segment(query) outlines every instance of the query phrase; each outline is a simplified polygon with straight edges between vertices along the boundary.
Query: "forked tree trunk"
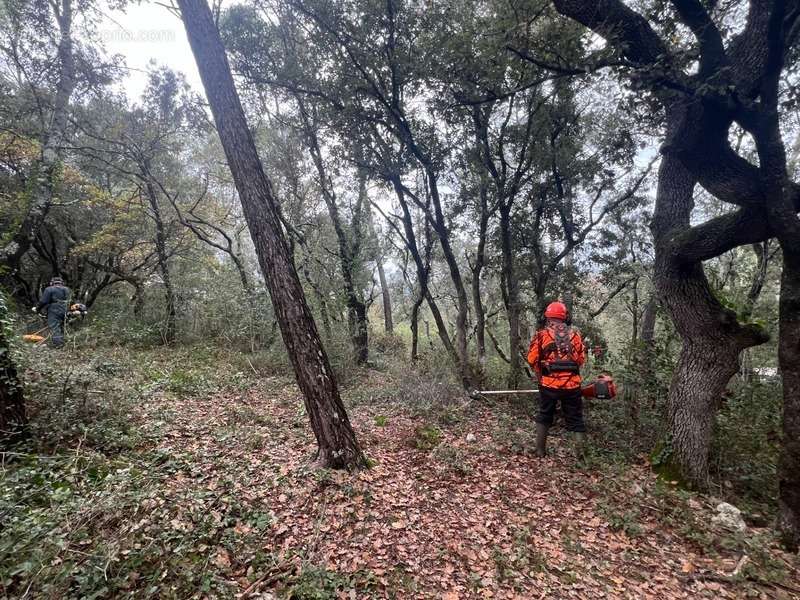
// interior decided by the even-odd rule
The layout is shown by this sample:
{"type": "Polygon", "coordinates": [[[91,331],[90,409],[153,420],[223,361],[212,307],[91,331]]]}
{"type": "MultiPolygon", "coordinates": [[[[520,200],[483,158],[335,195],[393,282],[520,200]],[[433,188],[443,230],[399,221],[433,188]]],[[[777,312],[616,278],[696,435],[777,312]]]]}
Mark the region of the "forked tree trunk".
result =
{"type": "MultiPolygon", "coordinates": [[[[412,217],[399,177],[395,177],[391,182],[396,193],[402,212],[402,221],[406,240],[406,245],[413,258],[416,267],[418,284],[420,288],[420,293],[426,300],[437,327],[439,337],[447,352],[456,367],[460,366],[459,355],[450,338],[445,321],[433,296],[428,288],[430,269],[429,253],[431,249],[430,239],[426,239],[426,245],[425,249],[426,255],[424,260],[417,243],[412,217]]],[[[426,234],[428,233],[426,224],[426,234]]]]}
{"type": "Polygon", "coordinates": [[[0,449],[3,449],[23,436],[27,422],[22,384],[19,379],[16,367],[11,354],[7,337],[5,323],[7,316],[7,307],[5,298],[0,292],[0,449]]]}
{"type": "Polygon", "coordinates": [[[222,42],[206,0],[178,0],[187,34],[243,208],[264,278],[268,286],[286,349],[294,368],[298,384],[304,396],[305,405],[318,445],[318,458],[321,464],[334,468],[357,468],[367,465],[340,397],[336,381],[307,303],[284,237],[272,188],[261,163],[236,90],[222,42]]]}
{"type": "Polygon", "coordinates": [[[714,419],[723,393],[730,379],[738,371],[738,357],[745,348],[765,342],[768,338],[760,328],[740,325],[734,313],[721,305],[710,289],[701,264],[684,264],[675,256],[671,242],[672,234],[688,226],[692,208],[695,179],[675,157],[663,156],[660,169],[656,208],[652,224],[656,248],[655,271],[655,285],[662,304],[674,323],[683,343],[676,368],[672,378],[667,404],[671,453],[663,466],[665,475],[682,480],[693,486],[703,488],[708,484],[708,456],[714,419]]]}

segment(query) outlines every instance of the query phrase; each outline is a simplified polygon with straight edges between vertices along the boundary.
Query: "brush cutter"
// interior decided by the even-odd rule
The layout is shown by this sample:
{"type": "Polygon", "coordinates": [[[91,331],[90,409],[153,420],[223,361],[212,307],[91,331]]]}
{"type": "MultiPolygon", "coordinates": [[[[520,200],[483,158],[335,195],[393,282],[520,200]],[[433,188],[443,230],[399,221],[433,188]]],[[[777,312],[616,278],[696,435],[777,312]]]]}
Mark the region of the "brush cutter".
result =
{"type": "MultiPolygon", "coordinates": [[[[608,375],[599,375],[597,380],[586,386],[581,389],[582,396],[587,398],[606,399],[611,399],[616,397],[616,388],[613,379],[608,375]]],[[[534,394],[539,393],[539,389],[524,389],[522,390],[476,390],[471,395],[472,397],[512,395],[525,394],[534,394]]]]}

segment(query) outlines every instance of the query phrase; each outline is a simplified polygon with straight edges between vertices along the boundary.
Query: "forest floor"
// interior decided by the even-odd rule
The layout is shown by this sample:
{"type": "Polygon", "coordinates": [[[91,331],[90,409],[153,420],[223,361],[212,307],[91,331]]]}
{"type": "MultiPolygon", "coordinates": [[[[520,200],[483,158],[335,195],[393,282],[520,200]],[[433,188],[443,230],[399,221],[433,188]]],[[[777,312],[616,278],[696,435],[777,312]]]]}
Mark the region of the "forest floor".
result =
{"type": "Polygon", "coordinates": [[[450,388],[432,382],[428,394],[442,393],[427,405],[388,393],[409,384],[390,370],[365,372],[347,386],[344,393],[355,429],[373,467],[353,475],[313,467],[314,442],[296,386],[289,377],[260,375],[252,360],[206,353],[204,368],[190,362],[189,354],[120,351],[70,356],[79,366],[58,389],[53,378],[64,378],[33,358],[28,370],[39,368],[40,384],[65,425],[97,414],[104,431],[85,426],[51,446],[4,456],[0,508],[8,526],[0,546],[0,595],[38,597],[471,598],[800,598],[800,562],[779,550],[769,529],[750,526],[744,534],[717,529],[711,522],[715,500],[657,481],[646,465],[604,461],[596,457],[576,465],[564,433],[555,428],[549,459],[534,459],[530,411],[513,404],[451,397],[450,388]],[[116,410],[103,406],[112,397],[116,410]]]}

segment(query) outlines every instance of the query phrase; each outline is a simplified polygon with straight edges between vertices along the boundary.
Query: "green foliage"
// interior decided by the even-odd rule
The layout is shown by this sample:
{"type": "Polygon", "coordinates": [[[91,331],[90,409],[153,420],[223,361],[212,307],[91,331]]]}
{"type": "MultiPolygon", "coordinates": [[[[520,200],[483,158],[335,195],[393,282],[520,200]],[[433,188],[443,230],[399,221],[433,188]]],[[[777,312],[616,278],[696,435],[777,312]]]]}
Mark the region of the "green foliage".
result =
{"type": "Polygon", "coordinates": [[[635,507],[621,512],[611,505],[602,503],[598,506],[600,514],[608,521],[610,528],[614,531],[623,531],[629,538],[639,537],[642,533],[642,529],[639,522],[640,516],[639,512],[635,507]]]}
{"type": "Polygon", "coordinates": [[[408,351],[407,344],[405,338],[397,333],[390,334],[383,331],[377,332],[373,330],[371,333],[371,348],[380,353],[394,359],[400,359],[406,356],[408,351]]]}
{"type": "Polygon", "coordinates": [[[467,461],[467,456],[463,449],[453,445],[444,443],[440,443],[435,447],[431,453],[431,458],[449,470],[461,476],[466,476],[473,472],[473,466],[467,461]]]}
{"type": "Polygon", "coordinates": [[[353,582],[349,576],[330,571],[322,567],[311,565],[306,565],[285,593],[285,598],[296,600],[326,600],[336,597],[338,592],[347,591],[353,587],[353,582]]]}
{"type": "Polygon", "coordinates": [[[777,495],[777,470],[781,424],[782,389],[779,382],[754,380],[737,386],[723,404],[718,414],[710,461],[710,467],[716,479],[721,482],[723,493],[743,502],[757,512],[771,513],[776,505],[777,495]]]}
{"type": "Polygon", "coordinates": [[[16,361],[17,348],[14,341],[15,337],[13,331],[14,322],[10,313],[7,299],[4,290],[0,287],[0,385],[7,389],[7,393],[11,395],[20,388],[21,383],[17,372],[16,361]]]}
{"type": "Polygon", "coordinates": [[[431,425],[420,425],[415,430],[411,442],[412,445],[418,449],[424,451],[430,451],[440,443],[442,438],[442,432],[438,427],[431,425]]]}

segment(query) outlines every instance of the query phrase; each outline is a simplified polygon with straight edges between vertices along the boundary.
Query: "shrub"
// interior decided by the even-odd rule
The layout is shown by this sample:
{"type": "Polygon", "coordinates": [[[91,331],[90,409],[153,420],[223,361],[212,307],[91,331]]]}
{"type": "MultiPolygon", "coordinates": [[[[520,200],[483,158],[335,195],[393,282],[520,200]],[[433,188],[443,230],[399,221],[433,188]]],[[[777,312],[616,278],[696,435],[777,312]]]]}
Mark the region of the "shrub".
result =
{"type": "Polygon", "coordinates": [[[422,451],[428,451],[434,448],[441,442],[442,434],[441,430],[434,426],[426,424],[417,427],[414,432],[411,442],[413,446],[422,451]]]}

